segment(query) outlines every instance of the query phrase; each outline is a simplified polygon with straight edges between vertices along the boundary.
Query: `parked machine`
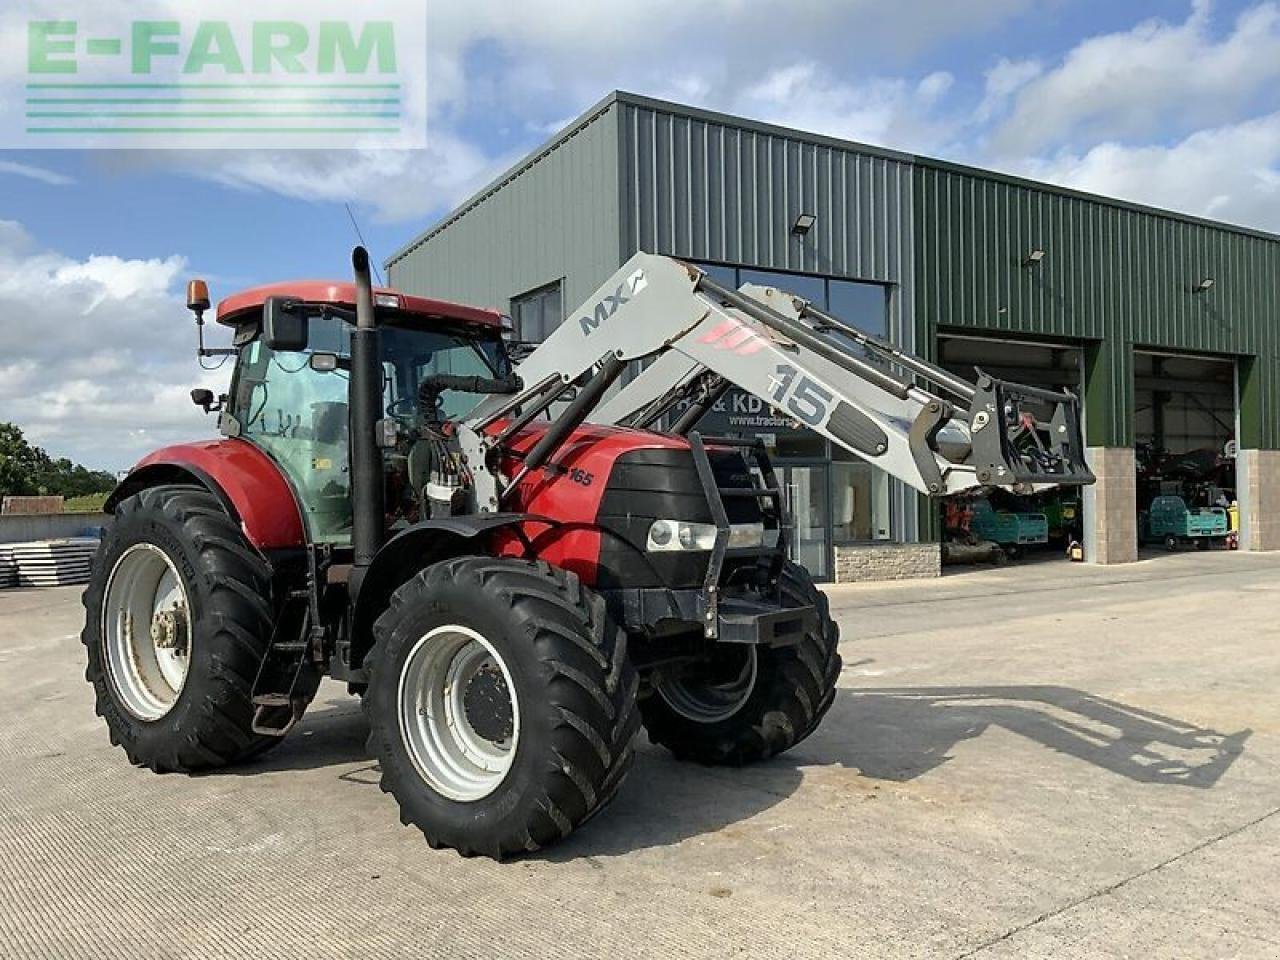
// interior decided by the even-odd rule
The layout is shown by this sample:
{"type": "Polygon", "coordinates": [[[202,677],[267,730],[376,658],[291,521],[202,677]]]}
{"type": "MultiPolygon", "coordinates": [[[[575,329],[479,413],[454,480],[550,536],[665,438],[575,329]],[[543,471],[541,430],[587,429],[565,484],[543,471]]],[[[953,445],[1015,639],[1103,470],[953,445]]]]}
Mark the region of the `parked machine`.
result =
{"type": "Polygon", "coordinates": [[[974,538],[997,543],[1011,559],[1019,557],[1027,546],[1047,544],[1049,537],[1049,527],[1046,515],[1040,512],[997,509],[986,499],[981,499],[974,503],[969,524],[969,529],[974,538]]]}
{"type": "Polygon", "coordinates": [[[1062,488],[1043,495],[1038,498],[1037,506],[1046,518],[1048,540],[1055,543],[1066,544],[1083,538],[1081,501],[1077,492],[1071,488],[1062,488]]]}
{"type": "Polygon", "coordinates": [[[1148,509],[1139,516],[1140,539],[1148,543],[1162,543],[1172,552],[1192,543],[1199,549],[1207,549],[1215,545],[1228,545],[1228,539],[1232,533],[1228,511],[1221,507],[1206,507],[1190,508],[1180,496],[1158,496],[1153,499],[1148,509]]]}
{"type": "MultiPolygon", "coordinates": [[[[831,704],[841,666],[837,628],[808,574],[786,556],[789,524],[777,478],[761,445],[694,432],[700,414],[733,383],[927,494],[1088,482],[1075,397],[985,378],[971,385],[775,289],[724,289],[692,265],[638,253],[535,351],[513,364],[497,313],[372,288],[367,253],[355,250],[355,283],[285,283],[236,295],[218,305],[217,320],[233,329],[230,353],[235,365],[228,395],[193,391],[194,401],[219,415],[221,439],[160,449],[140,462],[106,503],[114,518],[95,561],[83,635],[98,712],[131,760],[159,772],[211,769],[267,751],[294,727],[327,674],[362,696],[383,787],[432,844],[499,858],[561,839],[609,801],[628,772],[639,727],[682,759],[731,766],[770,757],[810,735],[831,704]],[[628,366],[647,359],[646,371],[606,401],[628,366]]],[[[196,281],[188,297],[201,331],[209,293],[196,281]]]]}

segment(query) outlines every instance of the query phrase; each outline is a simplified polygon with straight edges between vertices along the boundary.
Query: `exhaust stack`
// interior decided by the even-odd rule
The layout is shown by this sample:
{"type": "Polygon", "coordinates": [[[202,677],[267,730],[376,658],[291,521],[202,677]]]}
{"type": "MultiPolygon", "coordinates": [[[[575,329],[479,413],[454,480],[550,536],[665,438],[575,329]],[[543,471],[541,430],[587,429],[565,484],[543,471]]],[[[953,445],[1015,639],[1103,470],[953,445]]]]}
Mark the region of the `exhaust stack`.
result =
{"type": "Polygon", "coordinates": [[[382,418],[382,377],[380,337],[376,319],[369,255],[365,247],[356,247],[352,255],[356,292],[356,324],[351,343],[351,371],[349,387],[349,424],[354,563],[349,585],[353,598],[357,596],[365,573],[381,546],[384,538],[385,498],[382,453],[376,439],[376,425],[382,418]]]}

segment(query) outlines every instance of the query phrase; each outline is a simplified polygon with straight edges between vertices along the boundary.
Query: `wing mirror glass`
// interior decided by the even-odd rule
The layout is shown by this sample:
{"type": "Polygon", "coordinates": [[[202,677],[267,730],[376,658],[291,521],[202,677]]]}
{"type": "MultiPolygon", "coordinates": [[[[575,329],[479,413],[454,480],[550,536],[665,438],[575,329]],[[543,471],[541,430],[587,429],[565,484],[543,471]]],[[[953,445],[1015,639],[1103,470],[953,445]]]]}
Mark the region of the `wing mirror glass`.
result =
{"type": "Polygon", "coordinates": [[[306,349],[308,342],[308,320],[301,301],[294,298],[282,297],[270,297],[265,300],[263,318],[263,341],[268,348],[278,352],[299,352],[306,349]]]}

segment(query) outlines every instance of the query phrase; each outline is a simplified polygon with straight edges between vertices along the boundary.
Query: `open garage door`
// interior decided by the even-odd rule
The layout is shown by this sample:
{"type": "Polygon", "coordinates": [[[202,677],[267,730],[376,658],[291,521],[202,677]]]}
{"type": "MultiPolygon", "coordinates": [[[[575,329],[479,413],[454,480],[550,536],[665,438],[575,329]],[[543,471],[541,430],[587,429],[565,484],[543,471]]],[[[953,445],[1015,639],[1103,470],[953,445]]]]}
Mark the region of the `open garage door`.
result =
{"type": "MultiPolygon", "coordinates": [[[[1080,490],[1070,489],[1022,498],[1000,491],[980,500],[958,501],[944,506],[943,523],[945,556],[956,561],[1012,558],[1018,560],[1063,558],[1068,544],[1082,539],[1084,518],[1080,490]]],[[[968,333],[940,333],[938,360],[944,368],[970,379],[977,368],[995,377],[1050,389],[1080,392],[1083,380],[1083,350],[1076,344],[975,335],[968,333]]]]}
{"type": "Polygon", "coordinates": [[[1136,459],[1140,541],[1145,546],[1175,549],[1233,545],[1238,525],[1235,476],[1236,402],[1235,363],[1232,359],[1135,350],[1134,362],[1136,459]]]}

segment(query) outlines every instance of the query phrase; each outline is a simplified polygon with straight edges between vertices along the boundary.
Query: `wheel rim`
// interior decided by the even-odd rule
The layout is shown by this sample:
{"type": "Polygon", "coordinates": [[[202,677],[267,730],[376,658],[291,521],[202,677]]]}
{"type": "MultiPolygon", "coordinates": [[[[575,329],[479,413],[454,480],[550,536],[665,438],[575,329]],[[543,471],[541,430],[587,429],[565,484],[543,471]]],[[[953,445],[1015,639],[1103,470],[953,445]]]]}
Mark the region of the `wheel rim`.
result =
{"type": "Polygon", "coordinates": [[[185,587],[168,555],[152,544],[137,544],[127,549],[116,561],[107,580],[103,610],[102,634],[110,680],[120,702],[131,714],[145,721],[156,721],[170,712],[180,696],[190,668],[191,612],[185,587]]]}
{"type": "Polygon", "coordinates": [[[754,690],[758,673],[758,660],[755,646],[743,647],[744,660],[736,676],[726,682],[717,684],[691,680],[678,676],[660,675],[655,684],[656,691],[675,712],[688,719],[705,724],[720,722],[730,718],[742,709],[754,690]]]}
{"type": "Polygon", "coordinates": [[[434,791],[456,802],[474,802],[490,795],[500,786],[514,763],[520,735],[520,705],[508,666],[490,642],[475,631],[457,624],[437,627],[418,640],[405,661],[401,674],[398,694],[403,742],[419,774],[434,791]]]}

